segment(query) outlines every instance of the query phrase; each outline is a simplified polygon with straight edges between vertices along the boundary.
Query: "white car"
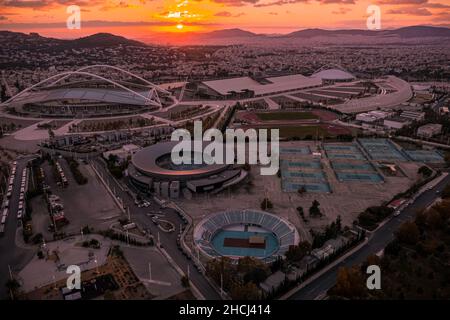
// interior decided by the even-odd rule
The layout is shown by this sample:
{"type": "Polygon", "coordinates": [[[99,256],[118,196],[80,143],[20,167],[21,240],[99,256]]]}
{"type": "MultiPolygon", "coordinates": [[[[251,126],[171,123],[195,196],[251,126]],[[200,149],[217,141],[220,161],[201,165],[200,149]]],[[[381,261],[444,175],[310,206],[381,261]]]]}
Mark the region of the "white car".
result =
{"type": "Polygon", "coordinates": [[[19,199],[21,201],[25,200],[24,199],[24,195],[25,194],[21,193],[19,199]]]}
{"type": "Polygon", "coordinates": [[[19,210],[23,210],[23,202],[21,201],[20,200],[18,208],[19,210]]]}
{"type": "Polygon", "coordinates": [[[22,210],[18,210],[17,215],[17,219],[21,219],[23,214],[23,211],[22,210]]]}
{"type": "Polygon", "coordinates": [[[400,215],[402,213],[400,212],[402,211],[398,210],[394,212],[394,216],[396,217],[400,215]]]}

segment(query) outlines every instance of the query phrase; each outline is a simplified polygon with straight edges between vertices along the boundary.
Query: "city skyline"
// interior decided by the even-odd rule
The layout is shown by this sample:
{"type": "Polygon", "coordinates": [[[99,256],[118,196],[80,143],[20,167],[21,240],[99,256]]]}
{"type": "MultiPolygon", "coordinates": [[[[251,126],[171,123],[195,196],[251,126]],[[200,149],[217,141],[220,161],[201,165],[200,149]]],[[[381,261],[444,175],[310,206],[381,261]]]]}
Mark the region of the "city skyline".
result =
{"type": "Polygon", "coordinates": [[[378,0],[374,1],[348,0],[320,0],[316,1],[300,0],[287,1],[247,0],[219,0],[197,1],[182,0],[168,1],[93,1],[75,1],[71,3],[64,1],[18,1],[2,0],[0,4],[0,29],[25,32],[37,32],[45,36],[60,38],[77,38],[99,32],[109,32],[132,38],[140,38],[163,33],[180,34],[180,38],[190,33],[202,33],[216,30],[238,28],[256,33],[273,34],[283,34],[298,30],[310,28],[335,29],[366,29],[367,9],[369,5],[379,5],[381,12],[381,29],[387,29],[415,25],[424,25],[447,26],[450,15],[450,1],[408,0],[378,0]],[[78,5],[81,10],[81,29],[68,30],[65,24],[69,15],[66,11],[69,5],[78,5]]]}

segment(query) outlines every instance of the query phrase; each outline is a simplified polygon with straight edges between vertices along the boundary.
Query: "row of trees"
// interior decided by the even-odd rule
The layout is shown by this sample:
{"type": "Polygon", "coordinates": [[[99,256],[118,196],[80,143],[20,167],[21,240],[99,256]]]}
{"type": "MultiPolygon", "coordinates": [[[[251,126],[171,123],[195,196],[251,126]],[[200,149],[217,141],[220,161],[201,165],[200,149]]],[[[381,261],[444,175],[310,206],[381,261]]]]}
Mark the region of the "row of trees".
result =
{"type": "Polygon", "coordinates": [[[262,294],[258,286],[262,282],[267,278],[270,273],[269,267],[258,259],[251,257],[240,258],[237,264],[233,264],[229,258],[225,257],[221,257],[209,261],[206,267],[207,274],[218,286],[222,286],[225,291],[229,292],[230,296],[233,300],[257,300],[262,298],[262,294]]]}
{"type": "Polygon", "coordinates": [[[79,169],[79,162],[72,158],[66,158],[66,160],[68,164],[74,178],[76,182],[80,185],[82,185],[87,184],[88,180],[82,173],[79,169]]]}
{"type": "Polygon", "coordinates": [[[450,218],[450,200],[445,200],[428,209],[419,211],[414,220],[403,223],[397,230],[393,241],[387,245],[381,258],[373,255],[368,257],[367,261],[361,265],[348,268],[339,269],[336,285],[327,293],[334,298],[359,299],[435,299],[449,300],[450,296],[450,287],[446,285],[450,276],[450,272],[448,268],[448,257],[450,253],[450,226],[448,222],[450,218]],[[378,265],[382,271],[382,285],[381,290],[369,291],[366,286],[366,270],[368,265],[378,265]]]}

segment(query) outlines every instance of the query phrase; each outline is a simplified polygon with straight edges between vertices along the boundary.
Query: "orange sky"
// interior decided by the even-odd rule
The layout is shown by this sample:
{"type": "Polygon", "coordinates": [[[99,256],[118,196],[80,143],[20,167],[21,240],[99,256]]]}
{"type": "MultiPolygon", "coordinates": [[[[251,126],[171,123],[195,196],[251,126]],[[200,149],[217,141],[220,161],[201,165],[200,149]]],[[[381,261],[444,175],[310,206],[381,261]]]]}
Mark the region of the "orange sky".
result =
{"type": "Polygon", "coordinates": [[[428,24],[450,26],[450,0],[205,0],[57,0],[0,0],[0,29],[28,32],[38,32],[43,35],[65,38],[74,38],[98,32],[109,32],[133,38],[138,38],[154,32],[186,32],[193,31],[204,32],[218,29],[239,28],[259,33],[285,33],[296,30],[315,27],[327,29],[346,28],[365,28],[367,15],[366,10],[369,4],[376,4],[380,6],[382,14],[382,29],[409,25],[428,24]],[[69,30],[64,26],[68,16],[66,12],[67,6],[73,4],[80,6],[82,30],[69,30]]]}

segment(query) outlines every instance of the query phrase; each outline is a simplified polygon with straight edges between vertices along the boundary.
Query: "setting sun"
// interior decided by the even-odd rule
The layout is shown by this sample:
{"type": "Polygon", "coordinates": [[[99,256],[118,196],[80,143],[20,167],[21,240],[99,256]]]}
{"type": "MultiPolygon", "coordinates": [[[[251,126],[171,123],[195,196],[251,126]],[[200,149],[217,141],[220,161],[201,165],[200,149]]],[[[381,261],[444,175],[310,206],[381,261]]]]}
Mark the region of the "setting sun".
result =
{"type": "Polygon", "coordinates": [[[177,24],[176,27],[178,30],[181,30],[185,27],[181,24],[177,24]]]}

